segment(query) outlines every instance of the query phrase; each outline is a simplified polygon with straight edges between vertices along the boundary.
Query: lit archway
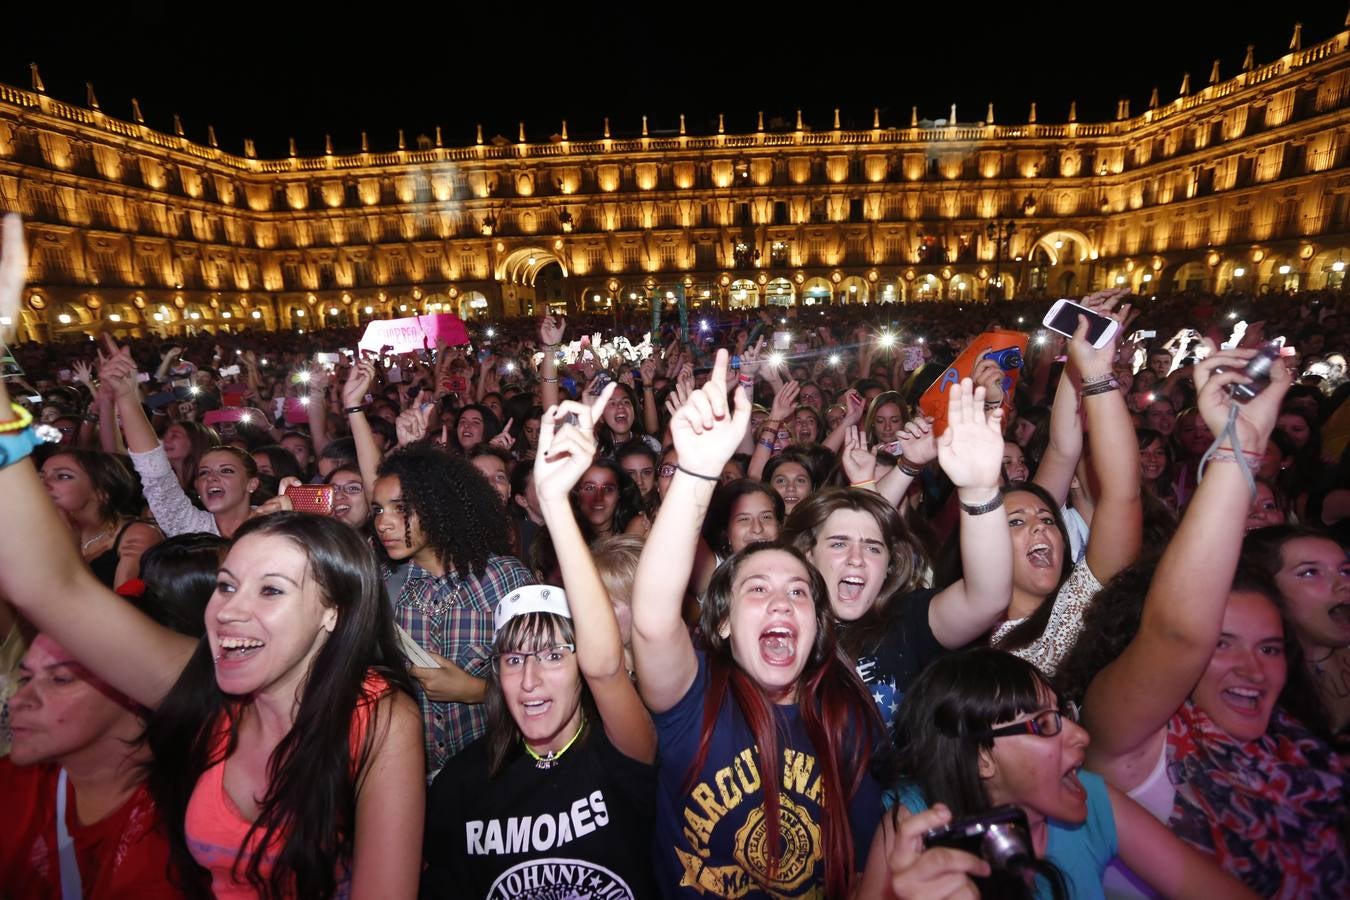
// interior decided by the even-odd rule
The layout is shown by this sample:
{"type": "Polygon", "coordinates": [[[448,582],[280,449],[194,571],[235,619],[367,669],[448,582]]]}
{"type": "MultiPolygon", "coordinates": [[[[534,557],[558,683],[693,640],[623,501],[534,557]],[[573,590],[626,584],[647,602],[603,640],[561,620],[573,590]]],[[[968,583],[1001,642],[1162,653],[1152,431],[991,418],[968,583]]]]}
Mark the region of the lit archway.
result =
{"type": "Polygon", "coordinates": [[[1094,248],[1092,241],[1082,232],[1075,229],[1058,228],[1047,232],[1036,239],[1033,243],[1033,248],[1039,247],[1044,249],[1050,265],[1069,265],[1088,261],[1094,248]]]}
{"type": "Polygon", "coordinates": [[[513,251],[500,259],[494,271],[495,280],[520,284],[533,287],[540,272],[549,265],[556,264],[561,268],[564,277],[568,277],[569,271],[565,260],[551,250],[541,246],[526,246],[513,251]]]}

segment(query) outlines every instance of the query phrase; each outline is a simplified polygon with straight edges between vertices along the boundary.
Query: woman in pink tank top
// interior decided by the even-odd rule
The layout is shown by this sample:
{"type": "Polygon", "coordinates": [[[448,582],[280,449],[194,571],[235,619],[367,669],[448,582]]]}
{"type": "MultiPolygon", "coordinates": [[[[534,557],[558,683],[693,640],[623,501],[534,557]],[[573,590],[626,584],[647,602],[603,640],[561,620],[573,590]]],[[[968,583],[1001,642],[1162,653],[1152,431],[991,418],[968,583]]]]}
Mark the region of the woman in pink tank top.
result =
{"type": "MultiPolygon", "coordinates": [[[[189,896],[329,897],[340,894],[412,899],[417,892],[424,800],[421,718],[411,694],[383,585],[372,551],[355,530],[333,518],[284,512],[251,520],[236,532],[205,614],[206,637],[198,641],[157,624],[99,583],[82,560],[25,452],[0,461],[0,495],[6,499],[7,527],[0,529],[0,592],[37,628],[49,634],[97,677],[152,712],[147,733],[154,756],[148,782],[170,836],[174,878],[189,896]]],[[[27,264],[20,220],[5,216],[0,257],[0,311],[18,308],[27,264]]],[[[136,383],[136,366],[128,351],[109,340],[99,377],[116,392],[136,383]]],[[[0,427],[18,417],[0,381],[0,427]]]]}

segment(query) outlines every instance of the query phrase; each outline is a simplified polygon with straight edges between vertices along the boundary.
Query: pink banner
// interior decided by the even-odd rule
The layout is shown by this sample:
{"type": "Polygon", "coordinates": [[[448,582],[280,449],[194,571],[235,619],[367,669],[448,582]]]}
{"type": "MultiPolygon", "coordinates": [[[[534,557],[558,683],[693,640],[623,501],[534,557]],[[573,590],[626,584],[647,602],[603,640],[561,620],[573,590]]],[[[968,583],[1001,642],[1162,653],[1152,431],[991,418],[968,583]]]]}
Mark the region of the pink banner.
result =
{"type": "Polygon", "coordinates": [[[454,346],[469,344],[469,337],[463,321],[455,314],[439,313],[430,315],[370,321],[358,345],[359,350],[377,353],[385,346],[391,346],[394,354],[409,353],[424,349],[434,350],[438,343],[454,346]]]}

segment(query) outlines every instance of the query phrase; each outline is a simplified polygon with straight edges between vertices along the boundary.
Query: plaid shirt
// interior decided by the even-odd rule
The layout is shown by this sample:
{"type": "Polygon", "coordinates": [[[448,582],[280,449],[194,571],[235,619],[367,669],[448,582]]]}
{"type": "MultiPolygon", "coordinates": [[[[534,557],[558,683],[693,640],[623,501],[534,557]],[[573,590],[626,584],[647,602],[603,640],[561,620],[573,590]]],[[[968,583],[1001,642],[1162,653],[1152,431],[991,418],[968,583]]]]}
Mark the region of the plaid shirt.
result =
{"type": "MultiPolygon", "coordinates": [[[[452,569],[438,579],[412,562],[406,580],[394,606],[395,619],[419,645],[452,661],[474,677],[485,677],[492,653],[494,610],[498,601],[513,590],[536,582],[532,572],[513,556],[490,555],[483,576],[461,577],[452,569]]],[[[486,718],[482,704],[444,703],[429,700],[419,688],[418,695],[424,721],[424,735],[428,772],[438,771],[453,756],[485,732],[486,718]]]]}

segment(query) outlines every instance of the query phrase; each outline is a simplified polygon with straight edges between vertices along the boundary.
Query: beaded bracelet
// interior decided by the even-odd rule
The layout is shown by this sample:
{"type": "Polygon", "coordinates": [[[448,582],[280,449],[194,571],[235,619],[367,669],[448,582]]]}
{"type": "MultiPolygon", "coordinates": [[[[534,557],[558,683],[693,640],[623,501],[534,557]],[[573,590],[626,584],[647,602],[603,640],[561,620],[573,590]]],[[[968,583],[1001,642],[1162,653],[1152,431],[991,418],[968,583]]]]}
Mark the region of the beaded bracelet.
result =
{"type": "Polygon", "coordinates": [[[12,420],[0,423],[0,434],[21,431],[33,423],[33,416],[26,408],[16,403],[11,403],[11,408],[16,418],[12,420]]]}

